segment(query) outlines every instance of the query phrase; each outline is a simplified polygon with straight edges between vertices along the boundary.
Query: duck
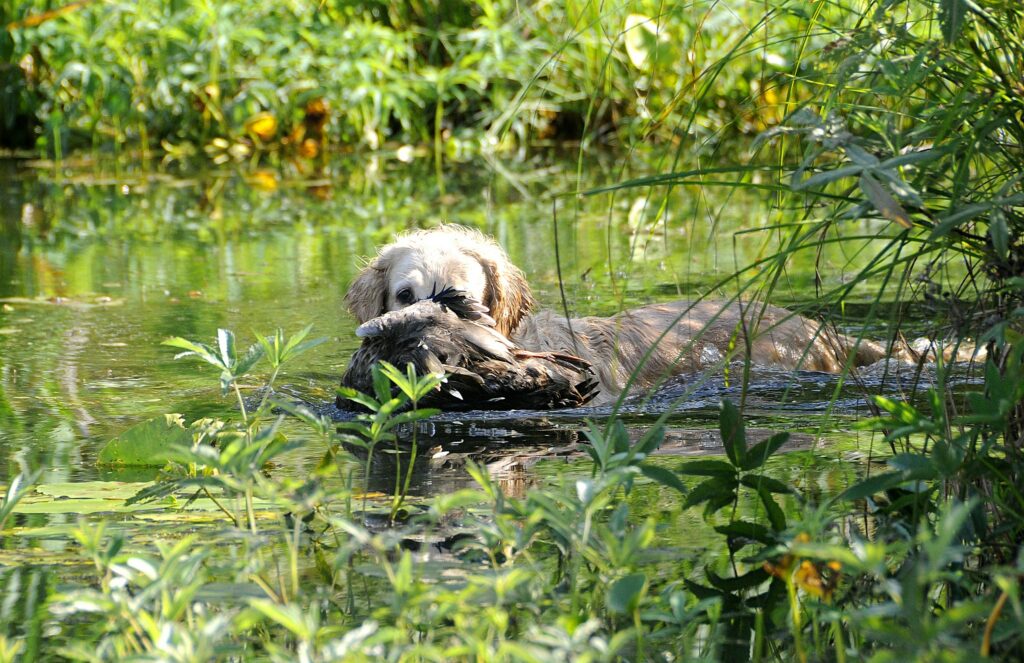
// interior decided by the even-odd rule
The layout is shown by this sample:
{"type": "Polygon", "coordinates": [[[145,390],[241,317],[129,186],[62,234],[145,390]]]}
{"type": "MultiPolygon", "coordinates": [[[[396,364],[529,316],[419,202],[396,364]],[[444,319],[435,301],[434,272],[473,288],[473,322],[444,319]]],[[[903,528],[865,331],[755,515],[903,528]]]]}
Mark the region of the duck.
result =
{"type": "MultiPolygon", "coordinates": [[[[581,407],[598,395],[596,373],[589,362],[568,353],[553,351],[534,352],[523,349],[497,330],[496,323],[483,304],[465,291],[446,288],[399,310],[388,312],[359,325],[355,334],[363,341],[352,357],[341,381],[342,386],[373,394],[373,365],[383,360],[403,369],[410,362],[420,376],[429,372],[447,374],[447,380],[419,404],[423,406],[447,410],[556,409],[581,407]]],[[[350,408],[355,404],[339,394],[337,401],[338,408],[350,408]]]]}

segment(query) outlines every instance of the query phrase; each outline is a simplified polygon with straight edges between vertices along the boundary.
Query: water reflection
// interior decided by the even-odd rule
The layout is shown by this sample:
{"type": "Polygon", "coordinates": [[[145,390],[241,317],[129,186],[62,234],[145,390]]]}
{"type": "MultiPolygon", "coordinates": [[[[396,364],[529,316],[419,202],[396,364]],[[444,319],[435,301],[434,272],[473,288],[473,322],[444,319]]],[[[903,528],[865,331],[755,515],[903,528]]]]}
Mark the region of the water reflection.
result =
{"type": "MultiPolygon", "coordinates": [[[[666,202],[646,191],[581,199],[551,196],[622,179],[619,161],[596,155],[579,182],[576,159],[547,154],[533,162],[503,163],[499,170],[477,162],[452,170],[442,197],[428,162],[378,158],[332,162],[314,178],[288,169],[261,175],[214,172],[176,176],[121,164],[113,171],[92,163],[40,168],[0,161],[0,448],[4,478],[29,467],[47,467],[48,480],[89,480],[100,475],[93,461],[101,443],[138,421],[166,412],[183,412],[187,419],[229,413],[211,370],[173,357],[159,342],[172,335],[211,340],[219,327],[232,328],[246,344],[254,331],[295,330],[312,321],[315,333],[332,339],[307,355],[284,376],[285,384],[312,402],[331,402],[337,379],[356,344],[354,322],[342,308],[342,293],[364,257],[402,228],[446,221],[467,222],[495,236],[527,273],[543,306],[560,307],[552,231],[557,227],[567,299],[573,314],[609,314],[624,307],[671,297],[703,295],[710,285],[766,249],[766,236],[734,233],[758,228],[773,213],[763,201],[732,192],[718,200],[677,187],[666,202]]],[[[460,433],[467,445],[486,440],[497,459],[525,441],[542,450],[572,445],[583,416],[604,416],[606,411],[591,410],[549,417],[550,427],[534,422],[536,414],[505,413],[506,423],[479,422],[460,433]]],[[[766,410],[797,407],[820,412],[835,390],[834,378],[766,376],[747,404],[766,410]]],[[[790,289],[778,293],[799,302],[812,299],[815,274],[839,281],[872,251],[833,252],[826,246],[822,254],[793,260],[790,289]],[[820,269],[820,260],[837,266],[833,272],[820,269]]],[[[623,412],[631,416],[674,408],[687,412],[713,412],[721,395],[736,392],[735,382],[720,376],[708,383],[665,390],[653,401],[628,403],[623,412]]],[[[428,493],[462,451],[446,448],[448,456],[427,455],[421,490],[428,493]]],[[[286,469],[298,475],[308,472],[313,453],[286,469]]],[[[861,396],[851,391],[846,406],[856,407],[861,396]]],[[[710,413],[695,428],[714,428],[710,413]]]]}

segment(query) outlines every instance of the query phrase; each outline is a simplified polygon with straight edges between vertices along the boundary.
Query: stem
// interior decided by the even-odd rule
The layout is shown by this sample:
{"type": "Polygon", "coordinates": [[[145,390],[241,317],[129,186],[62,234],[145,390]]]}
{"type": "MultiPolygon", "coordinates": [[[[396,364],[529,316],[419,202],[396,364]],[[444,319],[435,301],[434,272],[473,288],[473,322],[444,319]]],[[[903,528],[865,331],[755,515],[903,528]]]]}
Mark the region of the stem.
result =
{"type": "Polygon", "coordinates": [[[238,527],[240,524],[236,516],[224,507],[223,504],[212,495],[206,486],[202,486],[202,490],[204,493],[224,514],[230,518],[234,526],[238,527]]]}
{"type": "Polygon", "coordinates": [[[259,405],[257,411],[262,411],[272,390],[272,388],[280,369],[280,365],[278,365],[273,371],[269,380],[268,381],[259,405]]]}
{"type": "MultiPolygon", "coordinates": [[[[417,435],[418,431],[417,422],[413,421],[410,425],[412,426],[412,446],[403,484],[397,496],[397,501],[393,502],[393,506],[391,518],[393,522],[398,509],[400,508],[408,492],[418,449],[417,435]]],[[[412,399],[412,408],[414,412],[418,409],[418,404],[416,399],[412,399]]]]}
{"type": "Polygon", "coordinates": [[[990,653],[992,636],[995,626],[1008,599],[1008,592],[1004,591],[997,601],[987,621],[980,652],[982,657],[989,657],[990,653]]]}
{"type": "Polygon", "coordinates": [[[847,658],[846,656],[845,641],[843,635],[841,623],[839,619],[835,619],[832,623],[833,629],[834,649],[837,663],[846,663],[847,658]]]}
{"type": "Polygon", "coordinates": [[[245,496],[246,509],[250,530],[253,534],[257,533],[254,510],[253,499],[253,491],[251,485],[246,487],[245,496]]]}
{"type": "Polygon", "coordinates": [[[441,196],[445,196],[445,189],[443,177],[443,160],[442,137],[442,125],[444,110],[441,96],[444,91],[443,87],[439,87],[438,93],[439,97],[435,109],[435,134],[434,138],[435,174],[437,181],[439,192],[441,196]]]}
{"type": "Polygon", "coordinates": [[[401,490],[402,482],[401,456],[400,443],[396,434],[394,442],[396,464],[394,490],[389,518],[390,523],[394,526],[395,520],[395,516],[402,500],[401,490]]]}
{"type": "MultiPolygon", "coordinates": [[[[239,405],[244,425],[248,428],[248,416],[240,390],[236,382],[233,382],[233,386],[239,405]]],[[[247,435],[251,443],[251,435],[247,430],[247,435]]]]}
{"type": "Polygon", "coordinates": [[[300,589],[299,586],[298,561],[297,561],[299,545],[299,541],[301,530],[301,518],[294,517],[293,540],[290,548],[290,571],[291,575],[293,596],[299,596],[300,589]]]}
{"type": "Polygon", "coordinates": [[[362,493],[362,508],[363,516],[365,519],[366,513],[367,498],[370,468],[372,461],[373,453],[378,440],[371,440],[368,450],[367,459],[364,468],[364,479],[362,493]]]}
{"type": "Polygon", "coordinates": [[[787,587],[791,610],[792,627],[794,642],[797,658],[800,663],[807,663],[807,658],[802,639],[801,626],[801,614],[799,600],[797,593],[794,571],[787,580],[787,587]]]}

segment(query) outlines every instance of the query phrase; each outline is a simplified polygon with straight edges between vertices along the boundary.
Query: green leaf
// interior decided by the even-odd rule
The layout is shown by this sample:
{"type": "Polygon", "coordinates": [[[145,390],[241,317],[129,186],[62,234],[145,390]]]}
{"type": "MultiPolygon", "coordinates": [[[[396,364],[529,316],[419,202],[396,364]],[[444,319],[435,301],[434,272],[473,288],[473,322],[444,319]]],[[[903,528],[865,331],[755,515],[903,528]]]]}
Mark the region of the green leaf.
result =
{"type": "Polygon", "coordinates": [[[238,362],[233,372],[234,377],[240,377],[249,372],[264,355],[264,349],[259,343],[252,345],[247,349],[245,354],[238,362]]]}
{"type": "Polygon", "coordinates": [[[736,468],[726,462],[717,460],[700,460],[687,462],[680,466],[679,473],[684,475],[707,476],[732,476],[736,474],[736,468]]]}
{"type": "Polygon", "coordinates": [[[662,485],[675,489],[683,494],[687,493],[688,489],[675,473],[665,468],[646,464],[642,464],[639,469],[643,475],[662,485]]]}
{"type": "Polygon", "coordinates": [[[160,344],[185,350],[175,355],[175,359],[191,355],[196,355],[204,361],[222,370],[226,368],[217,356],[212,348],[202,343],[195,343],[180,337],[169,338],[160,344]]]}
{"type": "Polygon", "coordinates": [[[233,332],[227,329],[219,328],[217,331],[218,345],[222,362],[226,369],[232,369],[236,363],[235,338],[233,332]]]}
{"type": "Polygon", "coordinates": [[[772,493],[789,493],[793,492],[791,488],[782,482],[772,478],[761,475],[753,474],[748,474],[740,479],[742,484],[756,490],[764,489],[772,493]]]}
{"type": "Polygon", "coordinates": [[[41,469],[29,474],[20,473],[14,477],[5,492],[2,502],[0,502],[0,531],[4,528],[7,519],[13,512],[14,508],[17,504],[26,494],[42,473],[41,469]]]}
{"type": "MultiPolygon", "coordinates": [[[[304,328],[289,338],[281,354],[282,361],[287,359],[289,357],[292,350],[300,351],[299,349],[300,345],[305,338],[311,331],[313,327],[313,323],[310,323],[304,328]]],[[[327,339],[318,339],[318,343],[327,339]]]]}
{"type": "Polygon", "coordinates": [[[99,453],[97,463],[103,465],[158,466],[163,466],[169,458],[168,453],[172,447],[180,445],[190,445],[192,441],[191,432],[185,428],[181,414],[165,414],[135,425],[108,442],[99,453]]]}
{"type": "Polygon", "coordinates": [[[614,582],[608,590],[608,607],[612,613],[624,615],[632,613],[639,604],[646,586],[647,580],[646,575],[642,573],[633,573],[614,582]]]}
{"type": "Polygon", "coordinates": [[[265,599],[251,599],[248,604],[257,611],[286,629],[302,640],[309,640],[313,634],[299,606],[292,604],[282,606],[265,599]]]}
{"type": "Polygon", "coordinates": [[[896,223],[902,227],[909,229],[913,227],[912,221],[904,208],[875,177],[865,170],[860,176],[860,187],[867,198],[880,214],[885,218],[896,223]]]}
{"type": "Polygon", "coordinates": [[[383,404],[392,399],[392,384],[383,371],[383,365],[391,365],[382,361],[372,367],[371,372],[375,397],[383,404]]]}
{"type": "Polygon", "coordinates": [[[747,470],[752,470],[761,467],[768,458],[772,455],[788,441],[790,436],[789,432],[782,432],[774,435],[752,446],[747,452],[743,463],[740,469],[747,470]]]}
{"type": "Polygon", "coordinates": [[[903,481],[903,476],[902,472],[890,472],[874,476],[855,484],[839,495],[836,499],[840,501],[849,501],[866,498],[884,490],[897,486],[903,481]]]}
{"type": "Polygon", "coordinates": [[[735,521],[723,526],[718,526],[713,529],[719,533],[731,539],[747,539],[766,544],[772,542],[772,534],[770,530],[763,525],[744,521],[735,521]]]}
{"type": "Polygon", "coordinates": [[[699,584],[684,578],[683,581],[687,589],[699,599],[704,600],[723,597],[724,593],[719,590],[699,584]]]}
{"type": "Polygon", "coordinates": [[[664,440],[664,427],[661,425],[656,425],[647,430],[642,437],[634,447],[634,453],[648,455],[660,447],[664,440]]]}
{"type": "Polygon", "coordinates": [[[888,462],[890,467],[903,473],[904,480],[915,479],[935,479],[936,469],[929,457],[918,453],[899,453],[890,458],[888,462]]]}
{"type": "Polygon", "coordinates": [[[776,502],[769,491],[762,487],[758,489],[758,495],[765,509],[767,517],[774,531],[779,532],[785,529],[787,524],[785,514],[776,502]]]}
{"type": "Polygon", "coordinates": [[[942,34],[946,42],[950,44],[956,41],[962,30],[965,22],[968,6],[966,0],[941,0],[939,17],[942,34]]]}
{"type": "Polygon", "coordinates": [[[846,177],[850,177],[859,174],[863,171],[863,167],[858,165],[851,165],[818,173],[806,179],[801,181],[796,178],[797,173],[794,173],[794,179],[791,184],[791,188],[795,191],[801,191],[818,187],[846,177]]]}
{"type": "Polygon", "coordinates": [[[337,388],[336,393],[343,398],[363,406],[371,411],[375,411],[379,409],[381,405],[379,401],[356,390],[351,388],[342,386],[337,388]]]}
{"type": "Polygon", "coordinates": [[[895,401],[883,396],[875,396],[873,399],[876,405],[881,409],[891,414],[893,418],[902,423],[910,425],[916,425],[924,418],[918,410],[908,403],[901,401],[895,401]]]}
{"type": "Polygon", "coordinates": [[[867,168],[873,168],[879,165],[879,159],[874,155],[868,152],[863,148],[855,143],[850,142],[843,145],[843,149],[850,161],[857,165],[867,168]]]}
{"type": "Polygon", "coordinates": [[[691,490],[683,506],[687,509],[691,507],[720,496],[729,496],[731,499],[735,494],[735,490],[737,483],[735,479],[730,477],[714,477],[706,480],[691,490]]]}
{"type": "Polygon", "coordinates": [[[995,210],[990,217],[989,229],[989,233],[993,248],[999,258],[1006,260],[1009,254],[1009,232],[1005,215],[1001,210],[995,210]]]}
{"type": "Polygon", "coordinates": [[[615,453],[626,453],[629,451],[630,443],[629,435],[621,419],[616,418],[613,421],[609,430],[609,438],[612,444],[612,448],[615,453]]]}
{"type": "Polygon", "coordinates": [[[742,466],[745,458],[746,446],[744,425],[740,411],[729,399],[723,399],[721,403],[720,416],[720,430],[723,444],[727,455],[731,463],[737,467],[742,466]]]}
{"type": "Polygon", "coordinates": [[[707,579],[712,586],[724,592],[733,593],[754,587],[767,581],[771,577],[762,568],[758,567],[738,577],[726,578],[715,574],[714,571],[706,567],[705,571],[707,579]]]}

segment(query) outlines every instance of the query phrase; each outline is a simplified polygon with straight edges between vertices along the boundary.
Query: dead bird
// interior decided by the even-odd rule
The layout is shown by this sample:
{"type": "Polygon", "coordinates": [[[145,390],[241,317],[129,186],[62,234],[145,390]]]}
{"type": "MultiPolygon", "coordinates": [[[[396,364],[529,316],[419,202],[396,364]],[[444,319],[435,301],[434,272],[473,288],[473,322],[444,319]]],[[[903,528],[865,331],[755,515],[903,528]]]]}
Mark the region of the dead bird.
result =
{"type": "MultiPolygon", "coordinates": [[[[364,341],[352,358],[342,378],[342,385],[367,393],[373,393],[372,367],[378,361],[385,360],[401,368],[412,362],[418,374],[441,372],[448,374],[447,382],[420,404],[444,409],[550,409],[582,406],[597,395],[598,384],[592,366],[583,359],[563,352],[533,352],[524,350],[498,331],[486,307],[464,291],[449,288],[398,310],[389,312],[363,323],[355,332],[364,341]]],[[[348,400],[339,395],[337,405],[342,408],[352,407],[348,400]]]]}

